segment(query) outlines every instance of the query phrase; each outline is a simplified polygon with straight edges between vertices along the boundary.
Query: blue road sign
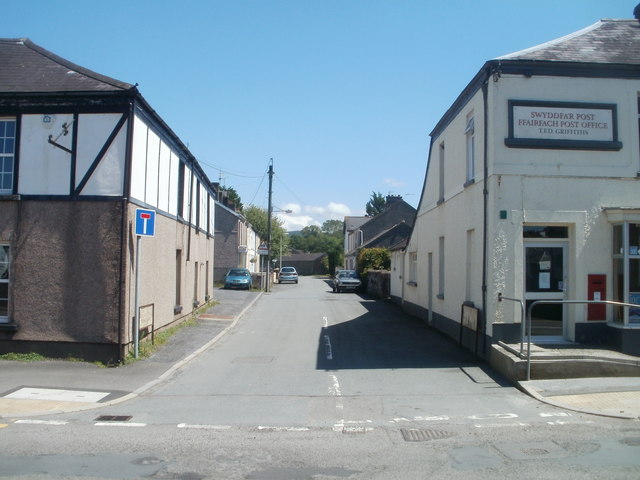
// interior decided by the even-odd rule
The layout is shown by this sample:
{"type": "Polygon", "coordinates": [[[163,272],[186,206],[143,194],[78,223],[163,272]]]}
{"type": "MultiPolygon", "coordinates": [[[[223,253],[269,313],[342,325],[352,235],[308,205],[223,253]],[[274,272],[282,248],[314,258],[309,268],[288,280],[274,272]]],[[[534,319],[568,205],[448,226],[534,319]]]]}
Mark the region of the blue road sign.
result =
{"type": "Polygon", "coordinates": [[[152,210],[140,209],[136,209],[136,214],[135,231],[136,235],[145,236],[154,236],[155,232],[155,224],[156,212],[152,210]]]}

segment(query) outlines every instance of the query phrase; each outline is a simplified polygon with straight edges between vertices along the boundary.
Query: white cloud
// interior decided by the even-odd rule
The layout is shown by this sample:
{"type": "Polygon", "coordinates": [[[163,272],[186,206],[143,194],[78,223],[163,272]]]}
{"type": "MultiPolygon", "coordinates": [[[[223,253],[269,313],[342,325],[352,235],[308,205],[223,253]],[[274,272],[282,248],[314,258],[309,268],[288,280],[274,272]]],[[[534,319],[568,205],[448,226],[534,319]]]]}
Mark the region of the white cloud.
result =
{"type": "Polygon", "coordinates": [[[384,178],[384,183],[396,188],[402,187],[406,184],[403,181],[391,178],[386,178],[385,180],[384,178]]]}
{"type": "Polygon", "coordinates": [[[295,231],[300,230],[307,226],[313,225],[320,226],[327,220],[343,220],[344,216],[357,215],[364,215],[364,212],[356,211],[344,204],[331,202],[324,206],[303,206],[298,204],[290,203],[283,206],[281,210],[290,210],[292,213],[275,212],[279,219],[283,221],[284,228],[288,231],[295,231]]]}

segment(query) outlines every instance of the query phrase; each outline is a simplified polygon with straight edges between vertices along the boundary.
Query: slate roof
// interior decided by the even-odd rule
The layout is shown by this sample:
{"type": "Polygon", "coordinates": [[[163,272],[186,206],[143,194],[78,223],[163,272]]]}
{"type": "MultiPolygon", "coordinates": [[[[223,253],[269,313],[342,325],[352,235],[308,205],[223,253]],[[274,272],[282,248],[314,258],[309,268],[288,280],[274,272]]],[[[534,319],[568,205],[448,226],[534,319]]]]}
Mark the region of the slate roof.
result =
{"type": "Polygon", "coordinates": [[[25,38],[11,39],[0,39],[0,93],[44,93],[67,92],[120,92],[135,89],[135,86],[97,73],[68,61],[37,45],[25,38]]]}
{"type": "Polygon", "coordinates": [[[613,64],[623,64],[640,65],[640,23],[636,20],[604,19],[592,25],[576,32],[548,42],[523,50],[499,57],[496,60],[528,60],[574,62],[613,64]]]}

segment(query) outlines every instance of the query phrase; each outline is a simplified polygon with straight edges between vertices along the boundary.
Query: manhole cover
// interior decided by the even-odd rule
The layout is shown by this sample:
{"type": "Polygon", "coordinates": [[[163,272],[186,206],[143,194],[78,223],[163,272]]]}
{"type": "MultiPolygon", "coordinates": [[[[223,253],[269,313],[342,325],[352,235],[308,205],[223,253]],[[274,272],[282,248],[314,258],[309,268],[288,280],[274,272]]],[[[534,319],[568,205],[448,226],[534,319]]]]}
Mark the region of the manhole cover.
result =
{"type": "Polygon", "coordinates": [[[433,440],[443,439],[452,437],[454,434],[450,432],[428,429],[410,429],[404,428],[400,430],[405,441],[412,442],[419,442],[433,440]]]}
{"type": "Polygon", "coordinates": [[[125,422],[131,420],[132,416],[116,415],[103,415],[96,418],[95,421],[102,422],[125,422]]]}

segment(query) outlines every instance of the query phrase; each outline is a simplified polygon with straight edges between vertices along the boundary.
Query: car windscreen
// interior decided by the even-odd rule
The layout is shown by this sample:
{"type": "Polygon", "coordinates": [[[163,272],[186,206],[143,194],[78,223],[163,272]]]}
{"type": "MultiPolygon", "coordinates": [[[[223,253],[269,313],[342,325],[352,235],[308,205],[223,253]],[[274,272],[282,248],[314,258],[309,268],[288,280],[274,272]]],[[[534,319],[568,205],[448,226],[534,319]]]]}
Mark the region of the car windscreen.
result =
{"type": "Polygon", "coordinates": [[[230,276],[249,276],[249,272],[245,270],[230,270],[228,274],[230,276]]]}

